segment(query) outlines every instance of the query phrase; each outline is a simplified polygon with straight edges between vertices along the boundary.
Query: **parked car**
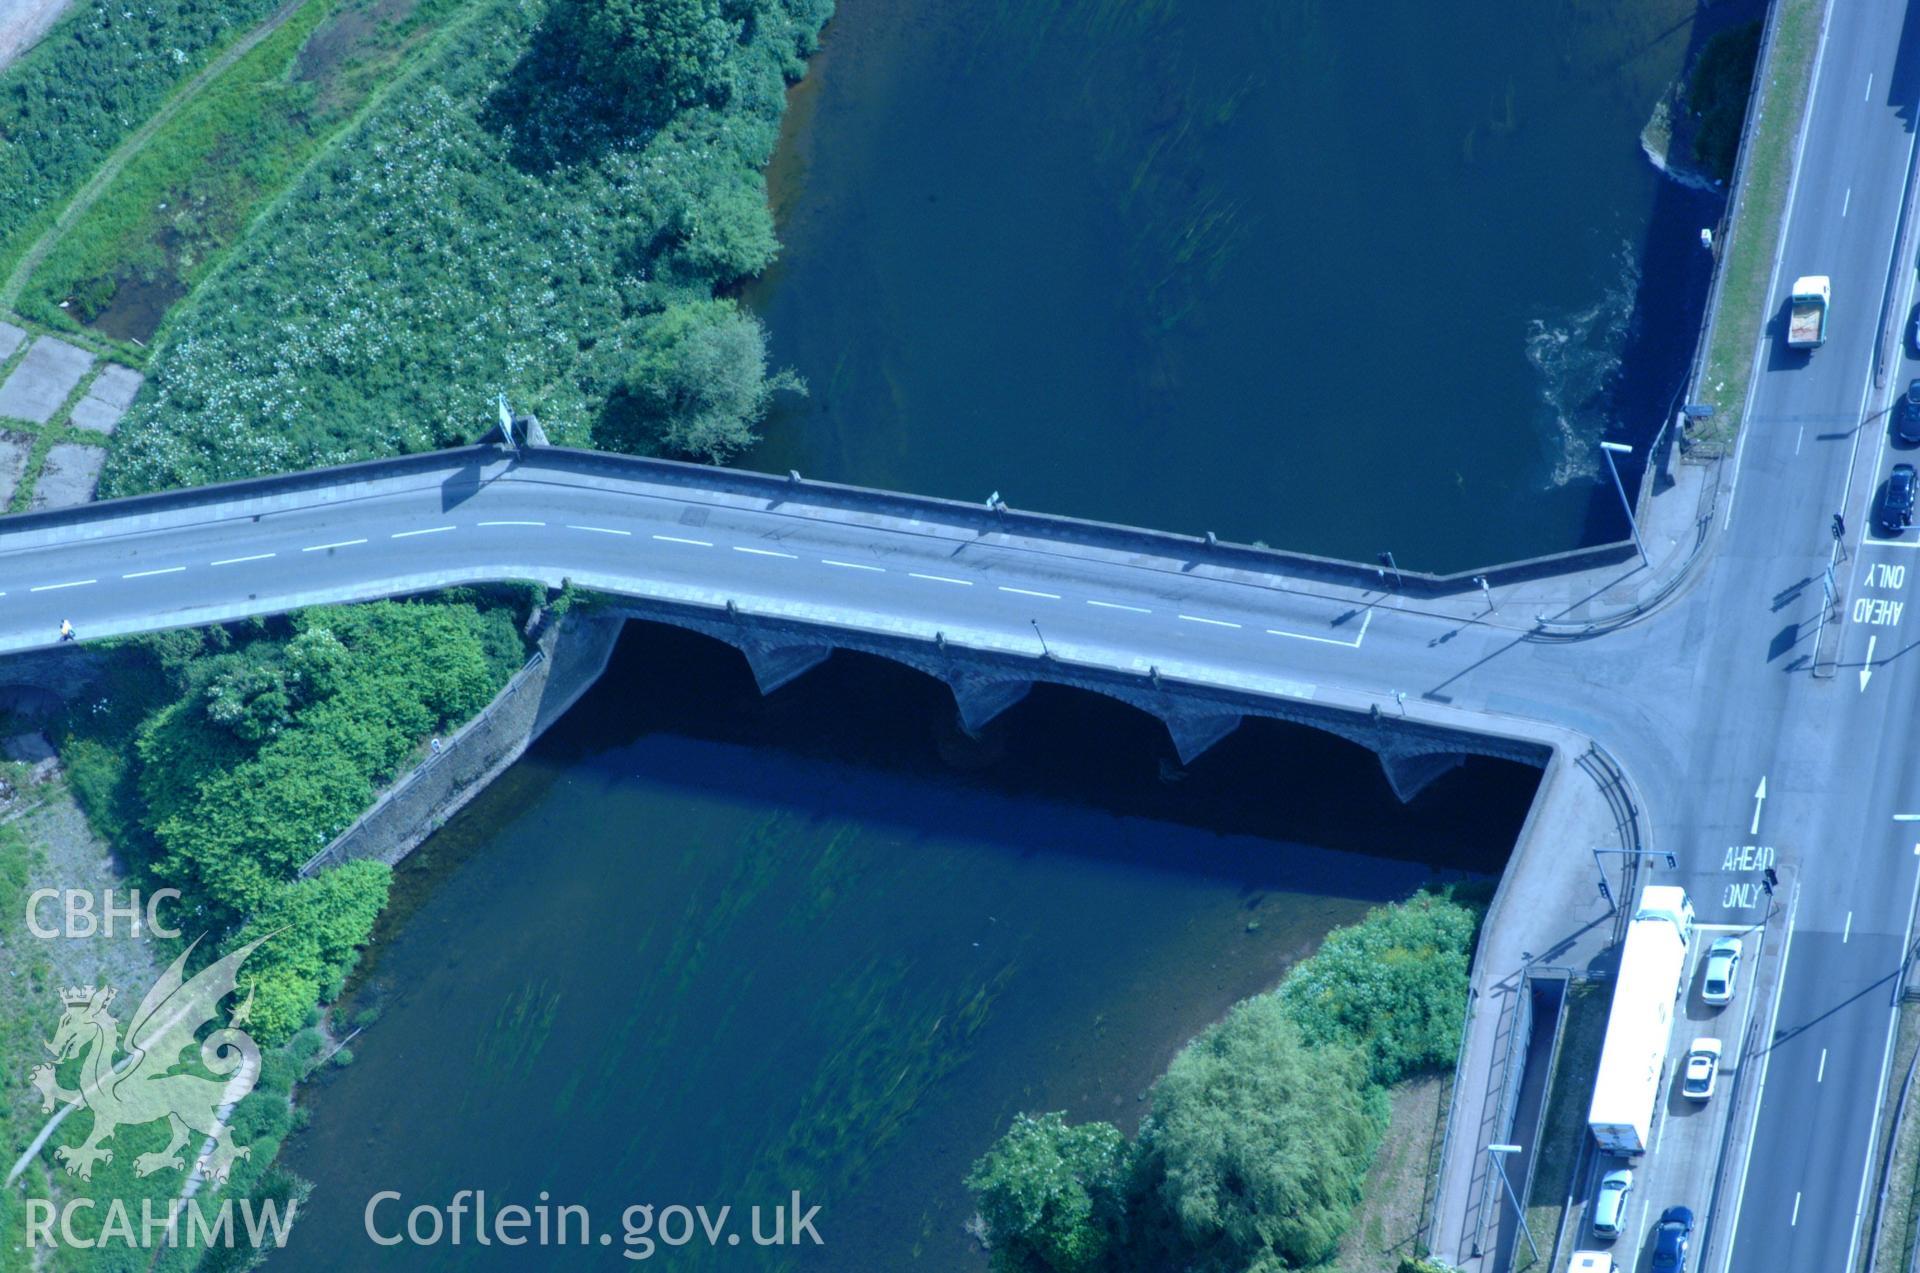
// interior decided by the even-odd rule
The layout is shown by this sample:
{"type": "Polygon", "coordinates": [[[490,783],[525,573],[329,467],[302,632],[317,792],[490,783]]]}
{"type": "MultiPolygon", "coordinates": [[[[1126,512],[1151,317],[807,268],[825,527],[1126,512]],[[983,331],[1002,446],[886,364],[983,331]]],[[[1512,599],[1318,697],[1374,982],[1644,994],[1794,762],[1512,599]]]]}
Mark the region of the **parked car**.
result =
{"type": "Polygon", "coordinates": [[[1619,1267],[1610,1253],[1591,1251],[1576,1251],[1573,1255],[1568,1273],[1619,1273],[1619,1267]]]}
{"type": "Polygon", "coordinates": [[[1725,1005],[1731,1001],[1743,950],[1741,939],[1733,937],[1723,937],[1713,943],[1707,955],[1702,993],[1703,1000],[1710,1005],[1725,1005]]]}
{"type": "Polygon", "coordinates": [[[1700,1102],[1707,1102],[1714,1093],[1722,1052],[1722,1042],[1715,1038],[1700,1038],[1693,1041],[1684,1064],[1682,1091],[1687,1098],[1700,1102]]]}
{"type": "Polygon", "coordinates": [[[1912,521],[1915,499],[1916,473],[1913,465],[1902,463],[1895,466],[1888,480],[1881,508],[1881,529],[1886,535],[1899,536],[1912,521]]]}
{"type": "Polygon", "coordinates": [[[1683,1206],[1672,1206],[1664,1211],[1656,1228],[1652,1264],[1653,1273],[1684,1273],[1689,1252],[1690,1236],[1694,1223],[1693,1211],[1683,1206]]]}
{"type": "Polygon", "coordinates": [[[1895,432],[1896,441],[1904,445],[1920,445],[1920,378],[1911,381],[1905,394],[1896,407],[1895,432]]]}
{"type": "Polygon", "coordinates": [[[1920,358],[1920,302],[1916,302],[1911,312],[1908,325],[1908,346],[1913,357],[1920,358]]]}
{"type": "Polygon", "coordinates": [[[1619,1169],[1606,1174],[1602,1179],[1594,1199],[1591,1227],[1594,1235],[1600,1239],[1611,1240],[1619,1236],[1626,1223],[1627,1204],[1633,1185],[1633,1172],[1629,1169],[1619,1169]]]}

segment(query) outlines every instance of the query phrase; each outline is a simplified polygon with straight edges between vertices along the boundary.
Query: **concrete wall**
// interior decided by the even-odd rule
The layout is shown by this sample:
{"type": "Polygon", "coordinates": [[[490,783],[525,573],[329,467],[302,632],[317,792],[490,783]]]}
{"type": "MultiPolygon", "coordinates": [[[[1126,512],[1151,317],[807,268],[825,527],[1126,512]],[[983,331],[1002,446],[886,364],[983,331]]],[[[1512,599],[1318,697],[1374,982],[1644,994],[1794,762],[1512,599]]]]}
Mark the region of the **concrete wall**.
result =
{"type": "Polygon", "coordinates": [[[303,877],[353,859],[374,858],[391,864],[401,860],[509,766],[591,686],[603,672],[624,625],[623,620],[576,610],[544,627],[536,653],[482,713],[443,741],[442,749],[400,778],[351,826],[302,868],[303,877]]]}

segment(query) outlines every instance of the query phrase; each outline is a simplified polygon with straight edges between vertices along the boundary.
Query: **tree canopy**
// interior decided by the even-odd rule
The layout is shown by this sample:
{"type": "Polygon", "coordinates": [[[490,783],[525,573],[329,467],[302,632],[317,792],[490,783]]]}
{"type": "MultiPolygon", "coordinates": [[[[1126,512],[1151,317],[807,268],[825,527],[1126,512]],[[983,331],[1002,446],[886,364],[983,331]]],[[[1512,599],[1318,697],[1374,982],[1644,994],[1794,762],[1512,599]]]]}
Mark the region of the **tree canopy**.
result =
{"type": "Polygon", "coordinates": [[[790,372],[766,373],[765,331],[757,318],[740,310],[731,300],[700,299],[671,305],[644,325],[639,349],[631,361],[623,392],[608,407],[607,430],[617,444],[648,443],[683,457],[722,462],[755,440],[755,429],[776,390],[804,391],[804,384],[790,372]]]}
{"type": "Polygon", "coordinates": [[[730,88],[733,55],[742,34],[742,23],[729,20],[718,0],[553,0],[548,19],[577,59],[582,78],[614,94],[626,112],[647,123],[659,123],[683,108],[724,101],[730,88]]]}
{"type": "Polygon", "coordinates": [[[1199,1267],[1229,1273],[1309,1267],[1333,1256],[1356,1202],[1385,1121],[1384,1100],[1369,1084],[1359,1054],[1342,1047],[1309,1048],[1277,998],[1265,994],[1243,1002],[1179,1053],[1153,1091],[1151,1113],[1140,1134],[1140,1152],[1199,1267]]]}
{"type": "Polygon", "coordinates": [[[1308,1042],[1347,1044],[1359,1049],[1367,1060],[1373,1082],[1389,1085],[1415,1072],[1452,1065],[1465,1018],[1471,945],[1478,921],[1474,911],[1443,896],[1423,892],[1403,904],[1373,909],[1363,922],[1331,932],[1317,952],[1291,972],[1278,993],[1308,1042]]]}
{"type": "Polygon", "coordinates": [[[1124,1189],[1131,1153],[1123,1134],[1109,1122],[1069,1125],[1061,1112],[1034,1117],[1018,1115],[1009,1131],[974,1167],[966,1183],[977,1195],[991,1240],[995,1273],[1091,1273],[1105,1267],[1124,1214],[1124,1189]]]}

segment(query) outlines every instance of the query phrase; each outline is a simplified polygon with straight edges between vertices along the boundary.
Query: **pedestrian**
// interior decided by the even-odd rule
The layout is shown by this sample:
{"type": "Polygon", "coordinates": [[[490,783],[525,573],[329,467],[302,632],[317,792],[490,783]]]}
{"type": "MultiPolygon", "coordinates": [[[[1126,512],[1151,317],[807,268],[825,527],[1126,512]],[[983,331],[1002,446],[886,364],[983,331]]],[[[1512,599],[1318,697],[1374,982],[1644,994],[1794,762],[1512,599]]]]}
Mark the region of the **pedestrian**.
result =
{"type": "Polygon", "coordinates": [[[431,739],[430,744],[432,752],[436,755],[442,753],[442,744],[441,739],[436,736],[431,739]]]}
{"type": "Polygon", "coordinates": [[[63,619],[60,624],[60,640],[64,642],[74,640],[76,635],[70,620],[63,619]]]}

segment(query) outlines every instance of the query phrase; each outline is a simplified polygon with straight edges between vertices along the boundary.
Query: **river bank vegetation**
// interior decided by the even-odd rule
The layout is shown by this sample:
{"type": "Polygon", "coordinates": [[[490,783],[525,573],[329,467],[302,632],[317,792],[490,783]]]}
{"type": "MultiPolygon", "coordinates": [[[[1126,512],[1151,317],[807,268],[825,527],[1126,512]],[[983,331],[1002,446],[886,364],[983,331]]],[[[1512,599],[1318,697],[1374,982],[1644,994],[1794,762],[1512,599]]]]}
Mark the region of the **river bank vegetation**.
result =
{"type": "Polygon", "coordinates": [[[1244,1001],[1179,1052],[1150,1094],[1149,1112],[1131,1142],[1111,1123],[1069,1124],[1061,1114],[1021,1115],[969,1175],[998,1273],[1119,1273],[1170,1268],[1265,1273],[1323,1267],[1336,1256],[1387,1123],[1387,1099],[1393,1083],[1452,1065],[1464,1023],[1470,958],[1479,912],[1449,895],[1422,893],[1329,935],[1318,953],[1297,965],[1276,990],[1244,1001]]]}
{"type": "MultiPolygon", "coordinates": [[[[102,488],[118,494],[468,442],[486,430],[497,393],[540,415],[554,441],[723,458],[748,441],[769,393],[793,382],[767,375],[760,324],[715,292],[765,267],[776,249],[760,170],[774,146],[787,82],[798,74],[827,10],[825,0],[699,0],[635,9],[692,29],[661,69],[602,70],[593,49],[619,44],[560,0],[550,8],[511,0],[470,0],[485,11],[449,30],[394,89],[318,156],[171,321],[145,390],[117,433],[102,488]],[[658,74],[675,86],[658,98],[636,88],[658,74]]],[[[652,48],[640,30],[627,43],[652,48]]]]}

